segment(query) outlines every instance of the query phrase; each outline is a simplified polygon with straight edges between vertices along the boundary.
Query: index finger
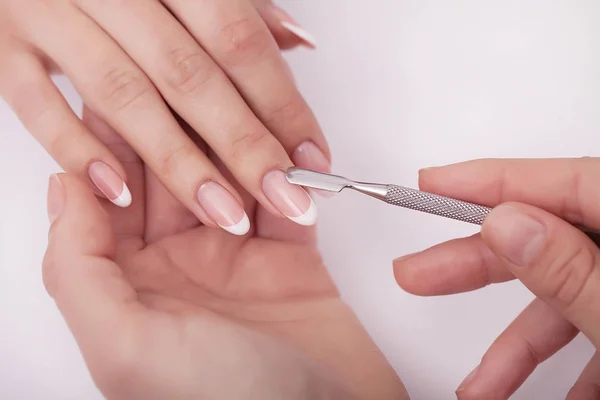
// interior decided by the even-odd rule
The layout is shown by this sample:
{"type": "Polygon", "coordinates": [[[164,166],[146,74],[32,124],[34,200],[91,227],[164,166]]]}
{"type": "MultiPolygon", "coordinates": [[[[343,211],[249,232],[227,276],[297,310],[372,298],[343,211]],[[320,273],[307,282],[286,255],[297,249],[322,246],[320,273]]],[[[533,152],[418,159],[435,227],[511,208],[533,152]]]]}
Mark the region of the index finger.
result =
{"type": "Polygon", "coordinates": [[[423,190],[492,207],[505,202],[514,201],[525,203],[544,209],[574,224],[580,224],[590,228],[600,228],[600,188],[597,184],[597,178],[600,173],[600,158],[586,157],[580,158],[546,159],[494,159],[476,160],[422,170],[419,177],[419,186],[423,190]]]}

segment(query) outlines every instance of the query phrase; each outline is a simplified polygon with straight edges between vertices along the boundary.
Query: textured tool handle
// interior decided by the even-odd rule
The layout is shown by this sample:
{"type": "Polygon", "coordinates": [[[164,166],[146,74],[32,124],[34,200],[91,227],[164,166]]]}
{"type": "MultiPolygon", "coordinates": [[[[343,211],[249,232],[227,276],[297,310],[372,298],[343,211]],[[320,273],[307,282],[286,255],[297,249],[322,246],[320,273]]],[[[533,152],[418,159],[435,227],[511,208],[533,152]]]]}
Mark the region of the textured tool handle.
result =
{"type": "MultiPolygon", "coordinates": [[[[482,225],[485,218],[491,210],[491,208],[484,206],[425,192],[409,188],[389,184],[387,193],[385,197],[385,201],[390,204],[427,213],[449,218],[474,224],[482,225]]],[[[596,245],[600,246],[600,233],[578,226],[577,228],[583,231],[596,245]]]]}
{"type": "Polygon", "coordinates": [[[458,200],[417,190],[409,188],[393,185],[389,185],[385,201],[390,204],[423,212],[449,218],[474,224],[481,225],[491,210],[491,208],[458,200]]]}

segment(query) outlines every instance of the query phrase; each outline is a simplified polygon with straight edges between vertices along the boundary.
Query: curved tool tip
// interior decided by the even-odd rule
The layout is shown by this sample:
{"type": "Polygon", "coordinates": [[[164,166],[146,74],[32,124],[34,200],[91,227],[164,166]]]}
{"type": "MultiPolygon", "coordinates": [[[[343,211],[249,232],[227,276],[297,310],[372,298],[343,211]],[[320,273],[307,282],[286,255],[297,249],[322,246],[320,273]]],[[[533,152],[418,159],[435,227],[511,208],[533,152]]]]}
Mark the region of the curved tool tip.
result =
{"type": "Polygon", "coordinates": [[[346,187],[351,186],[353,182],[343,177],[333,175],[296,167],[291,167],[286,172],[286,178],[290,183],[310,188],[334,192],[339,192],[346,187]]]}

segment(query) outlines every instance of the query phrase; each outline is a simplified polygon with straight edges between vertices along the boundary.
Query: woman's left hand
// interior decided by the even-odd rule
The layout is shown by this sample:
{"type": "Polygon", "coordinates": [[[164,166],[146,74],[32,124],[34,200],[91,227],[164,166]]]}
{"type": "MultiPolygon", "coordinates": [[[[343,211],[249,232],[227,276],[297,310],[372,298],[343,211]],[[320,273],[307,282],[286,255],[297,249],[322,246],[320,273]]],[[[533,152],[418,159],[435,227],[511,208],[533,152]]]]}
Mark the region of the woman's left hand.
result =
{"type": "MultiPolygon", "coordinates": [[[[482,359],[480,364],[463,382],[457,391],[459,399],[506,399],[520,386],[539,364],[560,350],[581,331],[600,351],[600,251],[591,239],[573,225],[582,225],[591,229],[600,229],[600,188],[597,183],[600,170],[600,158],[545,160],[480,160],[424,170],[420,175],[420,187],[424,190],[489,206],[495,208],[485,220],[480,234],[444,243],[424,251],[395,260],[395,276],[401,287],[414,294],[428,296],[452,294],[481,288],[489,284],[518,279],[534,293],[537,297],[494,342],[482,359]]],[[[600,353],[596,352],[569,395],[568,400],[598,398],[600,383],[600,353]]]]}
{"type": "Polygon", "coordinates": [[[239,191],[232,184],[233,179],[273,214],[308,226],[316,222],[316,210],[310,196],[302,189],[285,181],[285,170],[294,165],[312,163],[314,169],[329,170],[330,160],[327,142],[311,109],[300,93],[280,50],[310,41],[310,37],[298,27],[284,11],[268,0],[128,0],[74,0],[52,1],[28,0],[0,0],[0,96],[11,106],[26,128],[66,172],[79,176],[116,205],[127,207],[133,202],[125,169],[117,157],[121,141],[132,147],[163,185],[205,225],[222,228],[238,235],[245,234],[248,220],[244,214],[239,191]],[[49,72],[61,70],[73,84],[87,106],[119,132],[119,143],[102,143],[81,122],[49,77],[49,72]],[[229,169],[231,178],[227,180],[199,147],[198,143],[206,144],[229,169]],[[187,133],[181,126],[191,127],[187,133]]]}
{"type": "MultiPolygon", "coordinates": [[[[74,335],[97,386],[108,399],[286,399],[290,398],[331,399],[404,399],[408,397],[399,378],[380,352],[349,307],[343,303],[321,260],[316,244],[314,227],[304,227],[271,215],[238,185],[252,223],[251,233],[242,237],[202,226],[195,216],[168,191],[128,146],[122,145],[119,154],[130,180],[132,191],[138,200],[125,210],[95,196],[82,182],[70,174],[52,178],[48,209],[52,224],[44,267],[44,281],[74,335]]],[[[104,142],[118,141],[118,134],[91,113],[85,123],[104,142]]],[[[225,168],[219,163],[220,170],[229,177],[225,168]]]]}

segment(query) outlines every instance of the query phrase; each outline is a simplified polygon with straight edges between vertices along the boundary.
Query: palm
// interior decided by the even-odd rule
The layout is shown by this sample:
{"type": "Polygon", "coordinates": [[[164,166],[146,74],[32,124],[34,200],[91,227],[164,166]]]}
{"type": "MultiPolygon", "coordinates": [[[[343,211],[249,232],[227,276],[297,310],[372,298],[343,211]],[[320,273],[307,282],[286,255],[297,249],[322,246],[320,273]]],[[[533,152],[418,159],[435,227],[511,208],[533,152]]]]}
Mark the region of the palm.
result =
{"type": "MultiPolygon", "coordinates": [[[[254,211],[253,230],[247,237],[236,237],[218,229],[197,225],[193,216],[182,209],[174,214],[179,216],[179,224],[155,224],[164,228],[152,231],[153,241],[148,234],[134,238],[124,235],[117,243],[119,256],[117,260],[134,288],[140,293],[142,299],[150,297],[153,307],[161,308],[167,304],[185,308],[200,308],[225,318],[269,332],[286,335],[296,332],[295,319],[303,323],[310,321],[322,323],[322,318],[338,317],[342,308],[349,318],[353,315],[342,303],[314,245],[312,228],[300,227],[286,220],[277,220],[260,207],[254,211]],[[271,223],[271,234],[288,240],[279,240],[262,237],[256,232],[265,231],[260,224],[271,223]]],[[[167,208],[172,216],[174,201],[161,187],[150,185],[143,192],[137,194],[138,203],[148,203],[147,199],[152,198],[154,208],[143,213],[137,213],[137,225],[152,226],[152,220],[162,216],[167,208]]],[[[124,212],[108,204],[107,208],[111,214],[124,212]]],[[[136,187],[136,183],[130,181],[131,186],[136,187]]]]}
{"type": "MultiPolygon", "coordinates": [[[[160,342],[162,348],[169,350],[167,357],[180,361],[189,359],[189,354],[202,353],[202,360],[207,344],[225,340],[224,347],[255,346],[255,333],[259,333],[262,351],[269,346],[277,355],[288,350],[302,354],[312,361],[330,368],[337,377],[354,385],[369,398],[404,397],[403,385],[376,348],[350,309],[341,300],[316,250],[314,228],[301,227],[287,220],[273,217],[240,188],[252,226],[251,232],[244,237],[233,236],[221,230],[200,225],[197,218],[171,196],[131,149],[121,144],[119,154],[125,166],[134,201],[128,209],[118,209],[106,201],[102,202],[111,219],[117,247],[116,260],[142,303],[154,313],[149,341],[160,342]],[[357,358],[361,360],[360,366],[354,362],[357,358]],[[165,311],[172,318],[165,319],[165,311]]],[[[116,143],[117,135],[92,116],[87,125],[105,142],[116,143]]],[[[249,370],[263,364],[263,360],[242,357],[235,362],[238,367],[246,363],[249,370]]],[[[232,366],[221,363],[213,368],[223,368],[225,376],[232,366]]],[[[279,365],[269,365],[269,371],[277,371],[279,365]]]]}

